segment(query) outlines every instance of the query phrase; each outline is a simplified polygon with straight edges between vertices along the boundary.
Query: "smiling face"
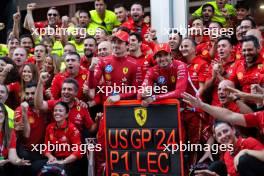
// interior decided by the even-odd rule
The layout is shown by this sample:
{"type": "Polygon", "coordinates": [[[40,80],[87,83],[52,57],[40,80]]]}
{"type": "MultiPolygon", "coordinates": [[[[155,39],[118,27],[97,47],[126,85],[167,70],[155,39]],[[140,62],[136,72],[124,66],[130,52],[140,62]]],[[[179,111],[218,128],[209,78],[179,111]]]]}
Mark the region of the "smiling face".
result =
{"type": "Polygon", "coordinates": [[[140,43],[135,35],[131,35],[129,38],[129,50],[130,52],[134,52],[138,50],[139,48],[140,50],[141,43],[141,41],[140,43]]]}
{"type": "Polygon", "coordinates": [[[178,50],[180,45],[181,39],[178,33],[171,33],[169,36],[169,42],[168,43],[173,51],[178,50]]]}
{"type": "Polygon", "coordinates": [[[185,58],[190,56],[195,55],[196,50],[194,45],[193,45],[191,40],[189,39],[184,39],[181,44],[180,47],[180,51],[185,58]]]}
{"type": "Polygon", "coordinates": [[[76,96],[77,96],[78,90],[76,90],[76,88],[74,84],[70,83],[63,83],[62,87],[61,94],[62,101],[66,103],[70,103],[74,101],[76,96]]]}
{"type": "Polygon", "coordinates": [[[44,66],[47,72],[49,73],[53,73],[54,69],[53,63],[53,59],[50,57],[46,57],[45,61],[44,62],[44,66]]]}
{"type": "Polygon", "coordinates": [[[247,64],[252,64],[256,61],[258,54],[258,50],[254,45],[253,41],[246,41],[248,42],[243,42],[242,45],[242,53],[244,57],[247,64]]]}
{"type": "Polygon", "coordinates": [[[119,8],[115,8],[114,11],[116,15],[118,21],[122,22],[121,23],[125,22],[127,17],[127,13],[124,7],[117,7],[119,8]]]}
{"type": "Polygon", "coordinates": [[[64,119],[65,121],[68,115],[66,112],[66,111],[65,107],[60,104],[56,104],[58,105],[55,105],[53,113],[54,119],[57,123],[60,123],[64,121],[64,119]]]}
{"type": "Polygon", "coordinates": [[[23,37],[20,42],[20,45],[26,49],[28,53],[29,51],[30,53],[30,49],[33,48],[33,43],[31,39],[32,38],[27,37],[23,37]]]}
{"type": "Polygon", "coordinates": [[[226,145],[230,144],[234,144],[235,142],[236,137],[235,136],[235,129],[231,127],[225,123],[220,123],[222,124],[218,124],[215,128],[214,130],[215,134],[215,137],[218,143],[222,144],[226,144],[226,145]]]}
{"type": "Polygon", "coordinates": [[[22,79],[26,82],[30,82],[32,80],[33,76],[32,70],[31,69],[29,65],[25,65],[23,69],[22,70],[22,79]]]}
{"type": "Polygon", "coordinates": [[[59,14],[57,10],[55,9],[50,9],[47,13],[47,17],[49,25],[53,26],[56,25],[59,20],[59,14]]]}
{"type": "Polygon", "coordinates": [[[170,54],[165,51],[161,51],[156,54],[155,55],[155,59],[157,63],[159,66],[159,67],[164,68],[168,67],[172,62],[172,58],[170,54]]]}
{"type": "Polygon", "coordinates": [[[121,40],[116,37],[114,37],[114,39],[112,41],[113,55],[117,57],[121,57],[125,56],[127,51],[127,47],[126,42],[125,42],[121,40]]]}
{"type": "Polygon", "coordinates": [[[8,93],[7,89],[4,85],[0,85],[0,101],[1,103],[5,103],[5,101],[6,101],[8,97],[8,93]]]}
{"type": "Polygon", "coordinates": [[[136,21],[136,23],[141,21],[143,19],[144,15],[143,9],[141,5],[137,4],[135,4],[131,6],[131,16],[134,21],[135,23],[136,21]]]}

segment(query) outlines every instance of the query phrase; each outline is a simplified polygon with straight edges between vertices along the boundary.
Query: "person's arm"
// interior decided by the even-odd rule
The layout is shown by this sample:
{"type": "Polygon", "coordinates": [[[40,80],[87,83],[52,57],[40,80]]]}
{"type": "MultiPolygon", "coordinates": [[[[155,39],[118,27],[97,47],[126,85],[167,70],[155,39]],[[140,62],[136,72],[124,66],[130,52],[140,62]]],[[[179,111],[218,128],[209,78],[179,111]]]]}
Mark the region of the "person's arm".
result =
{"type": "Polygon", "coordinates": [[[102,70],[101,66],[102,62],[99,62],[99,58],[95,57],[93,57],[89,68],[89,74],[88,83],[88,87],[92,89],[97,87],[95,86],[97,86],[99,81],[100,81],[102,74],[102,70]]]}
{"type": "Polygon", "coordinates": [[[254,94],[243,92],[237,89],[227,86],[226,89],[228,91],[232,92],[235,96],[245,100],[247,101],[262,102],[263,102],[264,98],[264,95],[262,94],[254,94]]]}
{"type": "Polygon", "coordinates": [[[16,149],[17,148],[11,148],[10,150],[9,148],[8,159],[13,165],[23,166],[28,165],[26,166],[31,165],[30,161],[28,160],[20,159],[17,154],[16,149]]]}
{"type": "Polygon", "coordinates": [[[20,9],[19,11],[19,6],[17,7],[17,11],[13,16],[13,25],[12,34],[17,38],[19,38],[19,33],[20,29],[19,31],[19,26],[21,18],[20,9]]]}
{"type": "Polygon", "coordinates": [[[40,75],[38,83],[34,97],[34,105],[36,108],[37,109],[46,111],[47,109],[48,111],[48,104],[45,100],[44,102],[43,94],[43,90],[44,84],[49,78],[49,74],[46,72],[42,72],[40,75]]]}
{"type": "Polygon", "coordinates": [[[212,116],[217,119],[231,123],[235,125],[243,126],[246,127],[246,121],[243,115],[243,114],[233,112],[227,109],[210,105],[203,102],[198,98],[191,95],[185,92],[182,96],[184,97],[183,101],[193,106],[201,109],[208,113],[212,116]]]}
{"type": "Polygon", "coordinates": [[[29,106],[27,102],[23,102],[22,104],[21,102],[22,115],[22,119],[24,126],[23,131],[23,135],[25,138],[29,138],[30,134],[30,124],[28,120],[28,114],[27,116],[29,106]]]}
{"type": "Polygon", "coordinates": [[[245,114],[246,114],[254,112],[252,109],[239,98],[237,99],[236,97],[235,102],[238,107],[240,111],[240,113],[245,114]]]}
{"type": "Polygon", "coordinates": [[[177,71],[177,77],[175,77],[176,84],[175,86],[175,90],[167,93],[165,94],[160,94],[156,96],[156,100],[164,99],[175,98],[181,98],[181,94],[186,91],[187,86],[188,82],[188,72],[187,68],[185,64],[182,64],[178,66],[177,71]]]}
{"type": "Polygon", "coordinates": [[[104,114],[100,112],[96,114],[95,123],[93,123],[90,129],[88,129],[90,133],[94,133],[97,132],[98,126],[99,128],[99,123],[103,115],[104,114]]]}
{"type": "Polygon", "coordinates": [[[40,37],[40,33],[39,35],[37,28],[35,26],[32,12],[36,7],[36,3],[31,3],[27,5],[27,14],[25,20],[26,22],[23,24],[27,24],[28,30],[30,30],[31,33],[34,39],[35,40],[36,40],[40,37]]]}

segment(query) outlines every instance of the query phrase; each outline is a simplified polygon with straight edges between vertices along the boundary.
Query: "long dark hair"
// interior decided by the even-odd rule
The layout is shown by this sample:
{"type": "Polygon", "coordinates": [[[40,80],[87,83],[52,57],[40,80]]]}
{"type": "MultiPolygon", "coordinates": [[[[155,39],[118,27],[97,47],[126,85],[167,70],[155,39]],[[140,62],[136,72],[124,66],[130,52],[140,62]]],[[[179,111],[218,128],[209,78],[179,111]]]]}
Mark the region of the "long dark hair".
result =
{"type": "Polygon", "coordinates": [[[10,143],[11,132],[11,128],[9,127],[9,123],[8,114],[4,104],[2,103],[0,103],[0,105],[4,118],[3,127],[2,125],[2,130],[4,135],[3,140],[3,145],[5,148],[9,148],[8,147],[10,143]]]}

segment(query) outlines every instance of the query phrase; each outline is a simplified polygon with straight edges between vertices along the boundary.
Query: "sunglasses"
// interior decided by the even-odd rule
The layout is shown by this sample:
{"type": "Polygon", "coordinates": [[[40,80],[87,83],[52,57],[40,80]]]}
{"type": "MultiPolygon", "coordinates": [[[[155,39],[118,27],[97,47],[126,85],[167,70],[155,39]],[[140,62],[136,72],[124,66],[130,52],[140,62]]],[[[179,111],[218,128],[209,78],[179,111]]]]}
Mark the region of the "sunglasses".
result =
{"type": "Polygon", "coordinates": [[[56,18],[57,14],[55,14],[49,13],[48,16],[55,16],[56,18]]]}

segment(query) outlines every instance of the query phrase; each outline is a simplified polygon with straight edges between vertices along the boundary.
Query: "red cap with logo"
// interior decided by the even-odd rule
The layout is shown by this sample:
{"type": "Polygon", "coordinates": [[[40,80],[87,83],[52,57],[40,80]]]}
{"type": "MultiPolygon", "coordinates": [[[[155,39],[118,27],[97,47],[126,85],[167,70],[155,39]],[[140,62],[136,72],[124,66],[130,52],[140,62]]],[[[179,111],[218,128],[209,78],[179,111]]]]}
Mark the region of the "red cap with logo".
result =
{"type": "Polygon", "coordinates": [[[170,53],[171,51],[171,49],[168,43],[159,43],[161,44],[156,44],[154,48],[154,52],[153,50],[154,54],[154,57],[158,52],[162,51],[166,51],[164,52],[170,53]]]}
{"type": "Polygon", "coordinates": [[[117,31],[113,36],[113,38],[112,41],[115,37],[125,42],[128,42],[129,38],[129,34],[127,32],[119,30],[120,31],[117,31]]]}

